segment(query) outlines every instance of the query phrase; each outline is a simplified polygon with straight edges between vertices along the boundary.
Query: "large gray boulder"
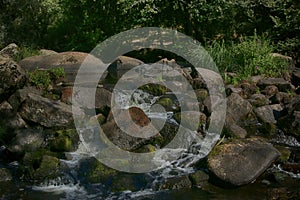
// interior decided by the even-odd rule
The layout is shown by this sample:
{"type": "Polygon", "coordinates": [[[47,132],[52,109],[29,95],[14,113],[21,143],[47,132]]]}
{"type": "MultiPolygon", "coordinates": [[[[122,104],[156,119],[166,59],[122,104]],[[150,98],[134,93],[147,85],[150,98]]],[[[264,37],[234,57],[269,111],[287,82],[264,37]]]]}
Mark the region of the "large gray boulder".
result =
{"type": "Polygon", "coordinates": [[[229,143],[218,146],[215,147],[208,157],[208,166],[210,171],[219,179],[230,184],[235,186],[239,186],[247,184],[253,181],[258,177],[279,157],[280,153],[270,144],[258,138],[250,138],[246,139],[241,139],[235,140],[229,143]]]}
{"type": "Polygon", "coordinates": [[[36,123],[48,128],[57,127],[70,127],[73,123],[72,106],[56,101],[48,99],[33,93],[28,93],[26,98],[22,104],[19,112],[22,118],[28,121],[36,123]]]}
{"type": "Polygon", "coordinates": [[[15,62],[8,57],[5,57],[0,55],[0,75],[1,73],[0,80],[0,102],[4,100],[12,94],[18,89],[24,86],[26,79],[26,75],[24,70],[15,62]]]}

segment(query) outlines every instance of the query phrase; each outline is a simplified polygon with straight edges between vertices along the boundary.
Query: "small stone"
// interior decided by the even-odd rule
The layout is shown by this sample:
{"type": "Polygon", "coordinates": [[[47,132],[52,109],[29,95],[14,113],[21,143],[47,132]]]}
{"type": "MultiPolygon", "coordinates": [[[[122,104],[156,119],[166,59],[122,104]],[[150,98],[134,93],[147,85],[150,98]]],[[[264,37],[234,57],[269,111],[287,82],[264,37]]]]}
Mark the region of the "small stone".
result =
{"type": "Polygon", "coordinates": [[[12,180],[12,176],[11,172],[7,169],[3,168],[0,168],[0,182],[12,181],[10,180],[12,180]]]}

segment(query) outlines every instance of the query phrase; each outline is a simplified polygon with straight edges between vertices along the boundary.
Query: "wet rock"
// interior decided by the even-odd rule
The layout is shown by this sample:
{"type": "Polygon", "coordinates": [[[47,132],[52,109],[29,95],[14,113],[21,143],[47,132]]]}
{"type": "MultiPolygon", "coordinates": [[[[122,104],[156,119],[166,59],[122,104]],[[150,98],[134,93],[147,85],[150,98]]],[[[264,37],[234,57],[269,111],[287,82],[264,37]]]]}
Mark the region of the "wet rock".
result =
{"type": "Polygon", "coordinates": [[[206,172],[201,171],[197,171],[189,175],[189,178],[193,186],[193,187],[200,188],[204,188],[208,186],[208,182],[209,178],[208,174],[204,173],[206,172]]]}
{"type": "Polygon", "coordinates": [[[206,122],[206,115],[203,113],[195,111],[185,111],[183,112],[175,113],[174,118],[180,125],[184,127],[192,130],[196,130],[200,129],[205,126],[206,122]]]}
{"type": "Polygon", "coordinates": [[[18,89],[24,86],[26,79],[25,70],[19,66],[19,65],[9,58],[1,56],[0,57],[0,75],[1,73],[0,80],[0,102],[6,99],[18,89]]]}
{"type": "Polygon", "coordinates": [[[191,188],[192,186],[192,184],[188,176],[182,176],[180,177],[175,177],[166,179],[164,183],[160,183],[162,184],[158,186],[156,186],[156,190],[166,190],[164,189],[173,190],[184,189],[191,188]]]}
{"type": "Polygon", "coordinates": [[[72,125],[73,123],[73,118],[72,107],[69,105],[56,101],[48,99],[32,93],[28,93],[27,96],[26,100],[23,102],[19,113],[23,119],[39,124],[46,127],[68,127],[72,125]]]}
{"type": "Polygon", "coordinates": [[[208,157],[208,166],[211,172],[220,180],[232,184],[230,185],[239,186],[244,185],[249,183],[256,179],[259,176],[279,157],[280,153],[270,144],[260,139],[256,138],[251,138],[247,139],[240,139],[234,140],[226,144],[221,145],[215,147],[208,157]]]}
{"type": "Polygon", "coordinates": [[[44,155],[41,160],[40,165],[35,171],[34,173],[34,177],[33,177],[35,182],[43,182],[49,180],[55,179],[55,178],[59,177],[60,174],[59,171],[60,162],[58,158],[52,156],[44,155]]]}
{"type": "Polygon", "coordinates": [[[83,176],[86,176],[88,181],[91,183],[104,183],[110,179],[114,176],[116,176],[118,173],[119,172],[114,169],[110,168],[106,166],[99,161],[94,158],[90,158],[88,159],[80,161],[79,168],[83,170],[80,170],[85,173],[83,176]]]}
{"type": "Polygon", "coordinates": [[[289,159],[291,154],[291,150],[290,152],[289,148],[282,146],[275,146],[275,147],[280,153],[281,154],[277,161],[283,163],[287,162],[289,159]]]}
{"type": "MultiPolygon", "coordinates": [[[[127,134],[121,130],[119,125],[116,122],[112,116],[112,114],[111,113],[106,123],[102,125],[102,128],[109,140],[122,149],[130,151],[135,150],[139,148],[157,137],[161,137],[157,130],[157,134],[152,137],[137,136],[135,137],[132,136],[127,134]]],[[[149,119],[141,109],[134,107],[133,107],[128,110],[130,116],[127,116],[126,112],[122,111],[116,114],[119,119],[119,123],[122,123],[123,126],[126,127],[128,132],[138,134],[136,125],[142,129],[142,128],[146,126],[150,123],[149,119]]],[[[147,134],[145,131],[143,134],[147,134]]]]}
{"type": "Polygon", "coordinates": [[[283,170],[291,172],[295,174],[299,174],[300,172],[300,163],[284,163],[282,166],[282,168],[283,170]]]}
{"type": "Polygon", "coordinates": [[[130,191],[137,191],[139,190],[138,185],[146,185],[146,180],[138,180],[136,176],[132,174],[122,173],[112,177],[111,191],[113,192],[117,192],[130,191]]]}
{"type": "Polygon", "coordinates": [[[34,151],[42,146],[42,145],[44,141],[44,135],[42,131],[43,130],[31,129],[22,129],[16,131],[16,136],[13,140],[11,145],[8,148],[9,151],[13,153],[20,154],[24,154],[25,152],[34,151]]]}
{"type": "Polygon", "coordinates": [[[143,86],[138,89],[140,89],[145,92],[146,92],[155,96],[158,96],[165,95],[168,89],[163,85],[151,83],[144,85],[143,86]]]}
{"type": "Polygon", "coordinates": [[[279,90],[279,91],[284,92],[291,90],[292,88],[290,83],[282,78],[264,78],[266,79],[261,79],[257,84],[258,87],[263,90],[264,89],[268,86],[272,86],[272,85],[276,86],[279,90]]]}
{"type": "Polygon", "coordinates": [[[0,51],[0,56],[8,56],[12,58],[16,55],[17,55],[19,47],[14,43],[11,43],[0,51]]]}
{"type": "Polygon", "coordinates": [[[268,105],[270,102],[269,100],[265,95],[261,94],[254,94],[249,97],[251,98],[247,100],[254,106],[257,107],[268,105]]]}
{"type": "Polygon", "coordinates": [[[49,137],[48,140],[49,146],[51,151],[58,152],[70,152],[74,151],[78,148],[79,138],[76,129],[66,129],[64,130],[60,130],[55,132],[54,135],[48,136],[49,137]]]}
{"type": "Polygon", "coordinates": [[[7,169],[3,168],[0,168],[0,182],[12,181],[10,180],[12,180],[12,176],[11,172],[7,169]]]}
{"type": "Polygon", "coordinates": [[[296,190],[290,190],[289,188],[283,187],[279,187],[281,188],[272,188],[267,190],[267,199],[270,200],[275,200],[292,199],[298,199],[300,192],[296,190]]]}

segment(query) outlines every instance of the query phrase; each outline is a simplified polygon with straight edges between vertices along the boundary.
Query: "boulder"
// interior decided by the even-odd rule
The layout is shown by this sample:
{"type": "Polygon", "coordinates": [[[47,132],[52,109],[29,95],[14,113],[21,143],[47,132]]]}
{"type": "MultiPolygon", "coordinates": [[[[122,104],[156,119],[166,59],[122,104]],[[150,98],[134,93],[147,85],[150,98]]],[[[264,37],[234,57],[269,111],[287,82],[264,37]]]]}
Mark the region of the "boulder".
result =
{"type": "Polygon", "coordinates": [[[257,84],[258,87],[263,90],[264,89],[268,86],[272,86],[272,85],[276,86],[279,90],[279,91],[284,92],[288,91],[292,89],[291,84],[289,82],[282,78],[264,78],[266,79],[261,79],[257,84]]]}
{"type": "Polygon", "coordinates": [[[24,85],[26,81],[26,75],[24,70],[15,62],[9,58],[8,57],[4,57],[0,55],[0,75],[1,73],[0,80],[0,102],[6,99],[18,89],[24,86],[24,85]]]}
{"type": "MultiPolygon", "coordinates": [[[[99,66],[100,62],[97,58],[86,53],[78,52],[63,52],[61,53],[56,53],[45,55],[39,55],[25,58],[19,62],[19,65],[23,67],[25,70],[32,71],[36,69],[36,68],[46,70],[57,67],[63,67],[65,72],[65,77],[63,82],[67,85],[73,84],[77,74],[78,70],[84,61],[86,65],[99,66]]],[[[89,81],[89,76],[93,75],[95,74],[94,70],[93,72],[87,72],[86,75],[86,79],[82,78],[81,80],[83,80],[87,82],[89,81]]]]}
{"type": "Polygon", "coordinates": [[[115,79],[119,79],[124,74],[128,71],[135,67],[143,64],[143,62],[137,59],[125,56],[120,56],[108,67],[108,71],[110,76],[115,79]]]}
{"type": "MultiPolygon", "coordinates": [[[[124,149],[125,150],[132,151],[137,149],[141,147],[145,144],[148,143],[156,137],[160,137],[159,133],[152,137],[134,137],[130,135],[129,135],[122,130],[120,128],[112,116],[112,112],[108,117],[108,121],[104,124],[101,126],[108,139],[120,148],[124,149]]],[[[128,111],[131,117],[131,120],[124,112],[116,113],[120,123],[127,128],[127,131],[131,131],[131,133],[136,133],[136,129],[135,125],[136,125],[142,128],[142,127],[147,126],[150,122],[150,120],[141,109],[135,107],[131,107],[128,111]]]]}
{"type": "MultiPolygon", "coordinates": [[[[230,129],[234,128],[235,130],[237,126],[230,128],[231,124],[235,124],[240,127],[243,128],[250,127],[248,126],[253,126],[253,124],[257,124],[257,120],[255,114],[254,114],[252,105],[246,100],[242,98],[239,94],[235,93],[232,93],[227,99],[227,103],[226,126],[230,129]]],[[[244,131],[241,131],[241,134],[238,135],[244,135],[244,131]]],[[[242,130],[240,129],[238,128],[238,130],[242,130]]]]}
{"type": "Polygon", "coordinates": [[[16,136],[12,141],[13,142],[9,145],[8,150],[13,153],[20,154],[31,151],[35,151],[37,149],[41,147],[44,141],[44,135],[42,131],[43,130],[31,129],[20,129],[22,130],[18,130],[15,132],[16,136]]]}
{"type": "Polygon", "coordinates": [[[193,187],[200,188],[204,188],[208,186],[209,175],[202,171],[197,171],[189,175],[189,178],[193,186],[193,187]]]}
{"type": "Polygon", "coordinates": [[[57,158],[52,156],[44,155],[41,160],[39,167],[35,170],[34,175],[33,177],[35,182],[39,182],[43,183],[46,181],[52,180],[58,178],[60,174],[59,170],[60,164],[60,160],[57,158]]]}
{"type": "Polygon", "coordinates": [[[28,93],[26,98],[22,104],[19,112],[22,118],[29,121],[36,123],[49,128],[54,127],[70,127],[73,123],[73,115],[71,106],[60,102],[48,99],[33,93],[28,93]]]}
{"type": "Polygon", "coordinates": [[[168,178],[163,182],[165,183],[160,183],[154,186],[154,190],[167,190],[165,189],[172,190],[187,189],[192,187],[192,184],[188,176],[186,175],[187,176],[176,177],[168,178]]]}
{"type": "Polygon", "coordinates": [[[271,144],[266,142],[261,139],[257,138],[250,138],[246,139],[240,139],[234,140],[226,144],[221,145],[214,148],[208,157],[208,165],[209,169],[217,179],[230,184],[234,186],[239,186],[247,184],[253,181],[263,173],[280,155],[280,154],[271,144]]]}
{"type": "Polygon", "coordinates": [[[279,112],[283,110],[283,109],[280,104],[276,104],[278,105],[268,105],[255,108],[254,111],[256,115],[261,122],[266,123],[271,123],[276,124],[277,121],[276,120],[274,114],[274,112],[279,112]]]}
{"type": "Polygon", "coordinates": [[[1,56],[5,55],[3,56],[8,56],[12,58],[17,54],[19,50],[18,51],[19,47],[14,43],[12,43],[10,44],[4,48],[0,51],[0,56],[3,55],[1,56]]]}

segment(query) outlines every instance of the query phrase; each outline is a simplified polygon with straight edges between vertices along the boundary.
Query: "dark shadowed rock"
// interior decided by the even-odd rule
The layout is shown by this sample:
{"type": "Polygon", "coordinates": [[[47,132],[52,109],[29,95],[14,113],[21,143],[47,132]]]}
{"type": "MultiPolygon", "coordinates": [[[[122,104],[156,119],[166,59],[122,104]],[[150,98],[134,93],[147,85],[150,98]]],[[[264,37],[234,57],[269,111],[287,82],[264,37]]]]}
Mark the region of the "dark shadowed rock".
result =
{"type": "Polygon", "coordinates": [[[129,70],[135,67],[143,64],[143,62],[137,59],[128,57],[126,56],[120,56],[108,67],[108,71],[112,78],[118,79],[129,70]]]}
{"type": "Polygon", "coordinates": [[[299,68],[295,68],[293,72],[292,71],[291,79],[291,83],[296,87],[300,86],[300,70],[299,68]]]}
{"type": "Polygon", "coordinates": [[[72,125],[73,124],[73,120],[72,107],[69,105],[56,101],[48,99],[32,93],[28,93],[26,98],[22,104],[22,105],[19,112],[22,118],[29,121],[39,124],[46,127],[67,127],[72,125]]]}
{"type": "Polygon", "coordinates": [[[158,190],[167,190],[165,189],[172,190],[184,189],[191,188],[192,186],[192,185],[191,181],[190,181],[188,176],[183,176],[179,177],[175,177],[166,179],[164,183],[159,183],[158,185],[154,186],[155,188],[153,189],[158,190]]]}
{"type": "Polygon", "coordinates": [[[205,188],[208,185],[209,175],[202,171],[197,171],[189,175],[189,178],[192,183],[193,187],[201,188],[205,188]]]}
{"type": "Polygon", "coordinates": [[[8,97],[12,94],[18,89],[24,86],[26,79],[25,71],[16,63],[8,57],[4,57],[0,55],[0,75],[1,73],[0,80],[0,101],[1,101],[8,97]]]}
{"type": "Polygon", "coordinates": [[[269,85],[268,87],[267,85],[265,89],[261,91],[261,93],[269,97],[270,97],[274,95],[279,92],[278,88],[274,85],[269,85]]]}
{"type": "Polygon", "coordinates": [[[257,84],[258,87],[263,90],[264,89],[268,86],[274,85],[275,86],[279,89],[279,91],[285,92],[286,91],[290,90],[292,88],[290,83],[284,79],[282,78],[264,78],[266,79],[261,79],[257,84]]]}
{"type": "Polygon", "coordinates": [[[24,152],[33,151],[39,148],[43,144],[44,140],[44,135],[42,131],[43,130],[29,129],[24,129],[16,131],[16,136],[13,140],[11,145],[8,147],[9,151],[18,154],[23,154],[24,152]]]}
{"type": "Polygon", "coordinates": [[[247,184],[253,181],[259,176],[279,157],[280,153],[270,144],[266,142],[261,139],[255,138],[250,138],[248,139],[240,139],[232,141],[229,143],[218,146],[215,147],[208,157],[208,166],[211,172],[219,179],[225,182],[227,182],[235,186],[239,186],[247,184]]]}

